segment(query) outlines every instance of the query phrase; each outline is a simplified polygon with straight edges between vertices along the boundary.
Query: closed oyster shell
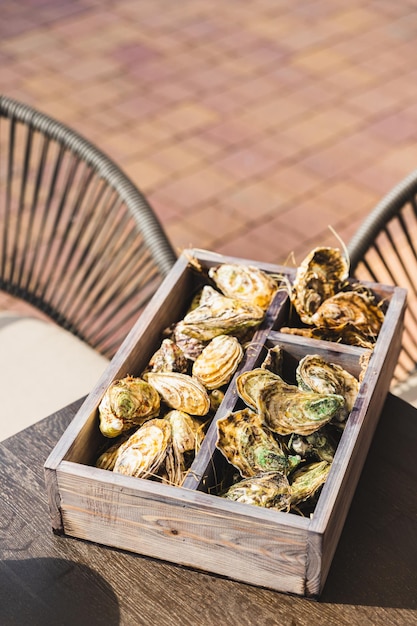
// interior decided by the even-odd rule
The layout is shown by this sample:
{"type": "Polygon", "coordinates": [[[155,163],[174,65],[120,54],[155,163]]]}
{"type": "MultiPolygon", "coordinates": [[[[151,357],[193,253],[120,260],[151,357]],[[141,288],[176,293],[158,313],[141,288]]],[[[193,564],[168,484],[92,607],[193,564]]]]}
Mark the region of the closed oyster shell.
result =
{"type": "Polygon", "coordinates": [[[189,363],[182,350],[171,338],[164,338],[158,350],[152,356],[146,369],[146,371],[160,372],[176,372],[185,373],[187,372],[189,363]]]}
{"type": "Polygon", "coordinates": [[[315,326],[333,329],[338,331],[346,327],[350,328],[369,339],[375,339],[378,335],[384,320],[384,314],[381,308],[368,298],[366,294],[359,293],[355,291],[349,292],[340,292],[323,302],[321,305],[311,317],[311,321],[315,326]]]}
{"type": "Polygon", "coordinates": [[[281,377],[269,370],[261,367],[241,373],[236,379],[236,386],[238,394],[249,407],[256,411],[258,394],[263,387],[275,381],[282,381],[281,377]]]}
{"type": "Polygon", "coordinates": [[[265,314],[264,310],[260,307],[231,298],[224,296],[208,285],[203,288],[204,296],[200,305],[191,311],[183,318],[181,326],[182,332],[200,341],[209,341],[215,337],[222,334],[235,334],[244,331],[248,328],[256,328],[262,321],[265,314]]]}
{"type": "Polygon", "coordinates": [[[242,347],[237,338],[230,335],[220,335],[212,339],[195,361],[193,365],[192,372],[193,376],[199,380],[207,389],[211,390],[219,388],[228,383],[232,377],[243,357],[244,352],[242,347]]]}
{"type": "Polygon", "coordinates": [[[292,289],[291,300],[301,320],[307,324],[312,324],[312,317],[320,306],[326,299],[335,295],[339,290],[340,284],[347,279],[349,271],[349,264],[339,249],[328,247],[317,247],[310,252],[298,267],[292,289]]]}
{"type": "Polygon", "coordinates": [[[313,496],[326,481],[332,465],[324,461],[320,461],[302,467],[296,470],[292,476],[291,481],[291,505],[294,506],[304,501],[313,496]]]}
{"type": "Polygon", "coordinates": [[[345,402],[342,396],[334,394],[320,394],[301,390],[296,386],[288,384],[281,380],[271,383],[260,390],[257,399],[259,413],[267,427],[281,435],[295,434],[308,435],[314,432],[331,420],[338,411],[344,406],[345,402]]]}
{"type": "Polygon", "coordinates": [[[182,351],[185,357],[191,361],[194,361],[201,353],[206,345],[206,342],[201,341],[189,335],[184,332],[184,325],[182,320],[175,325],[173,332],[173,336],[176,344],[182,351]]]}
{"type": "Polygon", "coordinates": [[[270,275],[256,267],[236,264],[231,264],[225,263],[217,267],[210,268],[208,273],[210,277],[224,295],[233,298],[256,305],[266,310],[270,304],[277,290],[277,283],[270,275]]]}
{"type": "Polygon", "coordinates": [[[122,379],[114,381],[107,389],[99,405],[99,424],[102,434],[107,437],[115,437],[119,435],[123,432],[141,424],[146,420],[158,414],[160,406],[160,398],[154,387],[150,386],[146,381],[136,377],[128,376],[122,379]]]}
{"type": "Polygon", "coordinates": [[[288,459],[279,444],[270,432],[264,427],[258,414],[246,408],[232,413],[217,421],[217,429],[218,435],[216,446],[233,466],[237,468],[243,477],[250,477],[262,472],[277,471],[287,474],[299,459],[288,459]]]}
{"type": "Polygon", "coordinates": [[[172,432],[172,454],[168,454],[166,458],[164,480],[170,484],[181,486],[184,480],[188,470],[188,457],[193,457],[198,450],[204,437],[203,424],[195,418],[182,411],[172,410],[165,415],[165,419],[171,424],[172,432]]]}
{"type": "Polygon", "coordinates": [[[280,511],[289,512],[291,501],[291,492],[288,480],[286,476],[279,472],[267,472],[248,478],[242,480],[234,484],[225,492],[221,496],[236,502],[270,508],[280,511]]]}
{"type": "Polygon", "coordinates": [[[156,474],[164,461],[171,444],[172,431],[171,424],[165,419],[154,418],[142,425],[125,443],[120,446],[115,462],[113,472],[126,475],[143,478],[147,478],[156,474]]]}
{"type": "Polygon", "coordinates": [[[208,394],[204,386],[196,379],[186,374],[163,372],[149,372],[144,375],[147,382],[151,384],[158,392],[163,400],[170,408],[180,410],[192,415],[203,416],[209,412],[210,404],[208,394]]]}
{"type": "Polygon", "coordinates": [[[326,430],[326,425],[318,430],[307,436],[297,435],[292,435],[288,443],[288,447],[294,454],[298,454],[304,459],[310,457],[312,457],[320,461],[324,461],[331,463],[333,460],[336,449],[336,444],[326,430]]]}
{"type": "Polygon", "coordinates": [[[307,355],[300,360],[296,370],[296,377],[298,385],[301,389],[327,394],[335,394],[343,396],[345,400],[345,405],[336,418],[340,421],[344,421],[353,408],[359,389],[359,381],[351,374],[339,365],[328,362],[318,355],[307,355]]]}

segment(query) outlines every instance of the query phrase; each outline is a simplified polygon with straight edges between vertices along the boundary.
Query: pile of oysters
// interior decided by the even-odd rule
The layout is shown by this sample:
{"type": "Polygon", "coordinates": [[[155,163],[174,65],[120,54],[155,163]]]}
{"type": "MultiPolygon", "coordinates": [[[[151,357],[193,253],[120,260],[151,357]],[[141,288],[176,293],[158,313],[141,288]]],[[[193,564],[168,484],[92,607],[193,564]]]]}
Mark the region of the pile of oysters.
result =
{"type": "MultiPolygon", "coordinates": [[[[113,382],[106,391],[99,406],[99,427],[107,442],[99,452],[96,467],[131,476],[151,479],[178,486],[182,485],[229,384],[243,358],[255,331],[263,321],[275,295],[286,284],[282,276],[272,276],[254,266],[224,263],[207,270],[206,279],[192,300],[183,318],[164,331],[156,350],[139,376],[129,376],[113,382]]],[[[359,389],[359,380],[336,364],[326,362],[317,354],[306,355],[298,364],[295,381],[283,380],[282,351],[279,346],[273,346],[263,364],[253,370],[243,371],[236,378],[237,392],[244,407],[230,413],[216,422],[216,446],[233,468],[233,477],[216,493],[231,500],[308,515],[328,475],[337,445],[359,389]]],[[[280,328],[282,332],[367,347],[371,353],[384,318],[383,308],[369,288],[348,279],[348,263],[337,248],[316,248],[302,262],[290,287],[290,301],[299,318],[298,326],[280,328]]]]}
{"type": "Polygon", "coordinates": [[[129,376],[113,382],[106,391],[99,406],[99,428],[106,438],[114,439],[114,443],[101,452],[96,462],[97,467],[136,477],[151,478],[175,485],[181,485],[204,437],[207,427],[221,402],[226,388],[244,356],[244,346],[264,318],[267,310],[278,288],[275,279],[256,267],[225,263],[209,269],[208,276],[211,283],[200,288],[184,317],[165,332],[159,347],[139,377],[129,376]]]}
{"type": "Polygon", "coordinates": [[[241,373],[236,380],[238,394],[245,404],[244,408],[230,413],[217,421],[217,447],[231,464],[239,471],[233,476],[231,485],[220,495],[231,500],[304,515],[311,513],[320,490],[327,478],[335,452],[347,418],[352,409],[359,390],[359,380],[340,366],[327,361],[317,354],[308,354],[300,360],[296,369],[296,384],[286,383],[282,376],[283,349],[277,345],[269,349],[267,357],[260,367],[241,373]]]}

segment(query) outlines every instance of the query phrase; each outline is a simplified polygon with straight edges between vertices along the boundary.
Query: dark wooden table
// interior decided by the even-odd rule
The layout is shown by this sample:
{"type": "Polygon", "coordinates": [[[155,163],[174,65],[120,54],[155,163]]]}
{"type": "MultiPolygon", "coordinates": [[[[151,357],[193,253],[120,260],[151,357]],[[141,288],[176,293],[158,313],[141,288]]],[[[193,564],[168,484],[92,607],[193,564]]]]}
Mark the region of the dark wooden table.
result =
{"type": "Polygon", "coordinates": [[[214,624],[313,626],[417,624],[417,409],[389,394],[340,540],[322,596],[319,601],[290,596],[221,578],[216,576],[75,539],[55,536],[51,530],[43,474],[43,463],[75,413],[80,402],[65,408],[31,427],[0,443],[0,626],[99,625],[209,625],[214,624]]]}

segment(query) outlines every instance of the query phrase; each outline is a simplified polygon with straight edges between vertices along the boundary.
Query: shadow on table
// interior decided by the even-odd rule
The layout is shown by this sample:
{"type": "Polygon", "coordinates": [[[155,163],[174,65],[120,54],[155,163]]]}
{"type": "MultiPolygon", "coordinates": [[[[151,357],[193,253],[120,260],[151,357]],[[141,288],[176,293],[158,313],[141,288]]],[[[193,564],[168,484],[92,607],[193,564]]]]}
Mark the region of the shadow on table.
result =
{"type": "Polygon", "coordinates": [[[0,562],[0,624],[10,626],[95,626],[104,625],[113,626],[119,624],[120,615],[117,598],[108,583],[92,569],[84,565],[60,558],[37,558],[20,560],[4,560],[0,562]]]}
{"type": "Polygon", "coordinates": [[[414,408],[389,394],[373,441],[334,557],[320,601],[332,603],[412,609],[417,609],[417,500],[416,496],[417,466],[415,461],[417,437],[417,413],[414,408]]]}

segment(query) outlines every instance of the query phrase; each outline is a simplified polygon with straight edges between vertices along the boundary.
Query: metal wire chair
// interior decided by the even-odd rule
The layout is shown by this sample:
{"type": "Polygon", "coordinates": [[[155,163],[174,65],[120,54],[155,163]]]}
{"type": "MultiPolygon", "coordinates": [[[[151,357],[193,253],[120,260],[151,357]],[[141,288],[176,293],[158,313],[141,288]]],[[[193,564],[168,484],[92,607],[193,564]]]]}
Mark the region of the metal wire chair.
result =
{"type": "Polygon", "coordinates": [[[415,374],[417,359],[417,170],[406,177],[383,198],[363,222],[348,244],[352,274],[364,280],[369,280],[386,284],[402,286],[408,289],[407,306],[401,352],[394,376],[393,385],[410,380],[411,374],[415,374]]]}
{"type": "Polygon", "coordinates": [[[0,289],[28,302],[64,328],[80,338],[104,355],[111,358],[145,305],[170,269],[176,258],[172,247],[152,209],[142,194],[111,160],[90,143],[68,127],[25,104],[0,95],[0,289]]]}

